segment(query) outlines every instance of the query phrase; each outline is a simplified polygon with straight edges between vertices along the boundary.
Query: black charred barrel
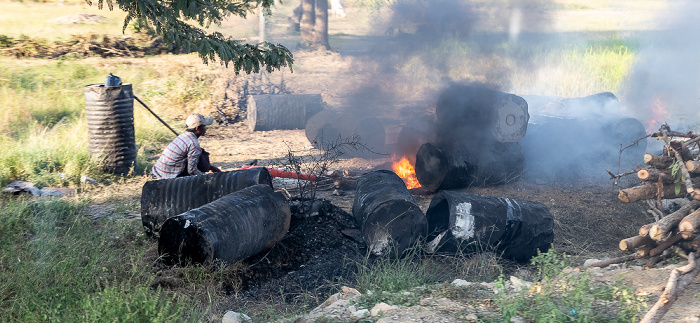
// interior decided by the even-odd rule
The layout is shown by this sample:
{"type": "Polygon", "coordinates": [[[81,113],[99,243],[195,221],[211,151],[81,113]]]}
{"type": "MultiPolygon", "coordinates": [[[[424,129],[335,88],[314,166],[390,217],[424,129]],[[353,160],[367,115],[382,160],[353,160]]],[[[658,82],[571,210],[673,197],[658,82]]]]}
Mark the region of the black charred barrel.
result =
{"type": "Polygon", "coordinates": [[[437,144],[429,143],[423,144],[416,154],[415,172],[420,185],[431,192],[440,189],[446,189],[465,188],[471,186],[484,186],[502,184],[517,180],[521,177],[525,167],[525,158],[519,143],[501,142],[493,142],[486,144],[466,140],[461,142],[437,144]]]}
{"type": "Polygon", "coordinates": [[[467,136],[481,140],[494,139],[501,142],[517,142],[525,135],[529,118],[527,101],[516,95],[470,85],[454,84],[439,95],[436,110],[438,129],[439,138],[456,138],[467,136]]]}
{"type": "Polygon", "coordinates": [[[309,119],[305,128],[305,133],[308,140],[317,148],[325,150],[336,149],[345,154],[351,156],[371,157],[380,152],[384,152],[386,137],[386,132],[383,124],[379,119],[372,117],[365,117],[325,110],[318,113],[309,119]],[[351,143],[358,144],[363,147],[351,147],[354,145],[345,145],[342,143],[351,143]]]}
{"type": "Polygon", "coordinates": [[[243,170],[227,172],[212,173],[201,175],[149,181],[143,185],[141,199],[141,215],[143,224],[149,233],[158,231],[161,224],[168,218],[188,211],[211,202],[230,193],[258,184],[264,184],[272,187],[272,181],[268,170],[262,167],[243,170]]]}
{"type": "Polygon", "coordinates": [[[163,224],[160,233],[158,245],[159,254],[169,263],[210,263],[215,259],[230,263],[245,259],[272,247],[283,238],[289,229],[291,214],[288,202],[282,194],[274,191],[269,185],[262,184],[249,187],[227,195],[200,207],[169,218],[163,224]]]}
{"type": "Polygon", "coordinates": [[[450,190],[439,192],[434,196],[426,213],[430,235],[429,240],[433,239],[441,233],[446,232],[439,245],[439,251],[452,252],[460,249],[469,251],[496,250],[500,252],[504,258],[525,262],[537,254],[538,250],[545,253],[553,241],[553,218],[545,205],[537,202],[519,200],[470,194],[450,190]]]}
{"type": "Polygon", "coordinates": [[[397,140],[397,149],[396,153],[399,157],[406,156],[411,165],[415,165],[416,160],[415,157],[418,150],[425,143],[436,142],[437,140],[435,125],[435,120],[431,117],[423,117],[409,120],[400,130],[397,140]]]}
{"type": "Polygon", "coordinates": [[[304,128],[309,118],[322,110],[323,106],[321,95],[317,94],[263,94],[248,96],[247,115],[248,126],[251,131],[284,130],[304,128]]]}
{"type": "Polygon", "coordinates": [[[101,164],[105,172],[122,175],[126,175],[135,163],[137,151],[135,141],[135,136],[133,110],[133,93],[131,84],[123,84],[119,86],[106,86],[102,84],[86,85],[84,89],[88,130],[88,146],[91,157],[101,164]]]}
{"type": "Polygon", "coordinates": [[[352,210],[354,216],[360,227],[365,241],[369,249],[376,255],[401,255],[408,248],[413,247],[417,240],[426,235],[427,229],[425,217],[399,176],[390,171],[382,170],[363,174],[358,181],[355,198],[352,210]]]}

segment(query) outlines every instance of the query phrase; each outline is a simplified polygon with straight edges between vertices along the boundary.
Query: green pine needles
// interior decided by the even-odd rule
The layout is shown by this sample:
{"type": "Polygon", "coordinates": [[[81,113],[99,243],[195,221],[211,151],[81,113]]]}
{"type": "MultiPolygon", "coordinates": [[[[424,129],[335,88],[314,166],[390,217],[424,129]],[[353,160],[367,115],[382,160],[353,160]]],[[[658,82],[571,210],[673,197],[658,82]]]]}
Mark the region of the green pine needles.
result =
{"type": "MultiPolygon", "coordinates": [[[[200,26],[205,28],[213,24],[219,24],[222,20],[231,15],[244,17],[259,6],[268,12],[275,0],[235,0],[231,1],[219,0],[175,0],[171,1],[147,0],[97,0],[98,9],[103,9],[105,2],[109,10],[113,10],[115,1],[119,8],[127,13],[123,26],[124,30],[133,19],[143,22],[154,30],[156,34],[162,36],[165,42],[175,44],[182,52],[192,52],[196,51],[205,63],[218,60],[227,67],[231,64],[237,73],[241,71],[248,73],[258,73],[263,66],[268,73],[286,67],[292,70],[293,54],[284,46],[267,42],[262,42],[258,44],[246,44],[217,32],[207,34],[204,30],[189,23],[194,21],[200,26]]],[[[93,0],[85,0],[89,5],[93,5],[93,0]]]]}

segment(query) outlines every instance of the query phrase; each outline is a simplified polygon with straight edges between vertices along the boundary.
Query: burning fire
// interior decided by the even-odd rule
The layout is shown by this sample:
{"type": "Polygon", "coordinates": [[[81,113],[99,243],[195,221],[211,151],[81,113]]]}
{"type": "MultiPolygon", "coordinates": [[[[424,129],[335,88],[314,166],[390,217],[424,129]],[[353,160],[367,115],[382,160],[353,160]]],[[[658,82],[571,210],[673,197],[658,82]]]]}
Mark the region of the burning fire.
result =
{"type": "MultiPolygon", "coordinates": [[[[393,171],[404,181],[408,189],[417,188],[421,186],[417,179],[414,167],[404,155],[399,161],[393,162],[392,167],[393,171]]],[[[394,160],[396,158],[391,158],[394,160]]]]}
{"type": "Polygon", "coordinates": [[[657,129],[660,122],[666,116],[668,112],[666,109],[666,105],[660,97],[656,97],[658,98],[651,104],[652,116],[648,124],[647,131],[648,133],[653,132],[657,129]]]}

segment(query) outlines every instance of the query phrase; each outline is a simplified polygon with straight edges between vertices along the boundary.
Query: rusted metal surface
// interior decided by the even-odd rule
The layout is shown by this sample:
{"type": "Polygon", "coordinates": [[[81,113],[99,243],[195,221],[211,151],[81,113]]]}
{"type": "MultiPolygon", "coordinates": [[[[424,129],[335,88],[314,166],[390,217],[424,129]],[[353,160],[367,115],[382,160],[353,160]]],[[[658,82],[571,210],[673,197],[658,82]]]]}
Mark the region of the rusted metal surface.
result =
{"type": "Polygon", "coordinates": [[[259,184],[224,196],[212,202],[178,215],[168,218],[161,227],[158,245],[159,254],[169,263],[210,263],[215,260],[219,260],[230,263],[245,259],[272,247],[283,238],[289,229],[291,214],[288,202],[282,193],[276,192],[269,185],[259,184]]]}
{"type": "Polygon", "coordinates": [[[124,175],[129,172],[135,161],[137,151],[135,143],[135,137],[133,111],[133,93],[131,84],[123,84],[119,86],[105,86],[101,84],[85,85],[85,96],[88,131],[88,144],[90,155],[101,163],[106,172],[124,175]]]}
{"type": "Polygon", "coordinates": [[[545,205],[535,202],[471,194],[455,191],[441,191],[434,196],[426,213],[427,221],[431,239],[446,231],[440,243],[440,250],[447,251],[454,251],[458,249],[472,251],[495,250],[505,258],[524,262],[536,255],[538,250],[546,252],[553,241],[553,218],[545,205]]]}
{"type": "Polygon", "coordinates": [[[356,193],[352,211],[354,216],[360,227],[366,244],[375,255],[400,255],[408,248],[413,247],[419,238],[426,236],[427,232],[427,225],[425,216],[416,203],[399,176],[390,171],[380,170],[362,175],[358,181],[356,193]]]}
{"type": "Polygon", "coordinates": [[[264,184],[272,187],[272,180],[266,168],[262,167],[228,172],[212,173],[201,175],[149,181],[142,187],[141,204],[141,215],[143,224],[148,232],[157,232],[160,225],[169,217],[174,216],[204,205],[230,193],[258,184],[264,184]]]}
{"type": "Polygon", "coordinates": [[[304,128],[308,119],[315,114],[322,110],[323,106],[321,95],[317,94],[266,94],[262,95],[252,95],[248,97],[247,116],[248,126],[251,131],[281,130],[290,129],[300,129],[304,128]]]}

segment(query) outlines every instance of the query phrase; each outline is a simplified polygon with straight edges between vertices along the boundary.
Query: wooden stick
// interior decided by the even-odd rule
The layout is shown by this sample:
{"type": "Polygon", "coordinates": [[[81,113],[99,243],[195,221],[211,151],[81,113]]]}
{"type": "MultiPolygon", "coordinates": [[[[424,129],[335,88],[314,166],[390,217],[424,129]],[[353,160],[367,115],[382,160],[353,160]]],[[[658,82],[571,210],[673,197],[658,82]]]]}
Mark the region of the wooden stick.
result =
{"type": "Polygon", "coordinates": [[[665,156],[659,156],[648,153],[645,153],[643,159],[644,163],[658,169],[666,169],[672,164],[673,160],[671,157],[665,156]]]}
{"type": "Polygon", "coordinates": [[[659,299],[645,315],[639,323],[653,323],[660,322],[662,318],[670,308],[673,303],[677,298],[694,279],[700,272],[700,263],[695,259],[696,255],[694,251],[689,254],[688,264],[686,265],[672,270],[668,281],[664,291],[659,299]]]}
{"type": "Polygon", "coordinates": [[[681,235],[679,234],[675,234],[659,244],[651,250],[649,255],[652,257],[656,256],[662,253],[662,252],[678,242],[683,239],[681,235]]]}
{"type": "Polygon", "coordinates": [[[683,218],[700,207],[700,201],[696,200],[693,200],[676,211],[663,218],[656,222],[652,226],[649,231],[649,236],[653,239],[657,241],[661,240],[672,230],[677,227],[683,218]]]}
{"type": "Polygon", "coordinates": [[[700,227],[700,209],[698,209],[683,218],[678,225],[679,231],[685,240],[691,237],[698,227],[700,227]]]}
{"type": "Polygon", "coordinates": [[[591,267],[605,267],[612,264],[616,264],[625,262],[630,261],[636,259],[636,254],[631,254],[629,255],[613,258],[606,260],[593,263],[583,267],[583,269],[585,269],[591,267]]]}
{"type": "Polygon", "coordinates": [[[650,238],[651,237],[638,235],[636,236],[624,239],[619,242],[619,248],[624,251],[626,250],[630,250],[638,248],[642,246],[655,246],[656,242],[650,238]]]}

